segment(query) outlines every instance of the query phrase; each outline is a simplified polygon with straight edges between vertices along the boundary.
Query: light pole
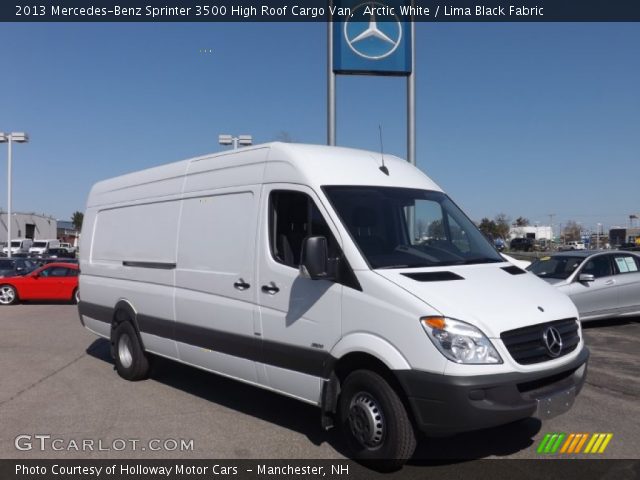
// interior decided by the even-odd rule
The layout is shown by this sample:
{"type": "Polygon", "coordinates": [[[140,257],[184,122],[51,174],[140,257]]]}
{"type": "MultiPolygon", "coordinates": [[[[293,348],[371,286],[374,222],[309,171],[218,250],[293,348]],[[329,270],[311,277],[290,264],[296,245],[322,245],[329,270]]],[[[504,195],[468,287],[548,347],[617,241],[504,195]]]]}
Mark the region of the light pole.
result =
{"type": "Polygon", "coordinates": [[[596,242],[596,249],[599,249],[600,231],[601,231],[602,223],[597,223],[596,242]]]}
{"type": "Polygon", "coordinates": [[[0,132],[0,143],[8,142],[8,155],[7,184],[7,193],[8,197],[7,204],[7,257],[12,258],[11,244],[12,240],[11,229],[12,201],[12,142],[21,143],[26,143],[29,139],[27,134],[23,132],[16,132],[8,133],[0,132]]]}
{"type": "Polygon", "coordinates": [[[252,146],[253,140],[251,135],[241,135],[237,136],[227,135],[219,135],[219,145],[233,145],[233,150],[238,149],[238,145],[247,146],[252,146]]]}

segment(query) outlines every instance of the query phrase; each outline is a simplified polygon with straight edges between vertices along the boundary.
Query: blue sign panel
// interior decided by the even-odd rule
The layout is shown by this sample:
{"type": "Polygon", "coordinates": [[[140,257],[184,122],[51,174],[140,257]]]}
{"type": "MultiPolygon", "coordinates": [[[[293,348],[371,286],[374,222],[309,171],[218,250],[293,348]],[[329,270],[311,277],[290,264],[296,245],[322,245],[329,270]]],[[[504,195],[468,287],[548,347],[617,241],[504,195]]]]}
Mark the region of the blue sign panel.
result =
{"type": "Polygon", "coordinates": [[[398,1],[392,2],[357,0],[344,0],[336,3],[336,8],[333,20],[333,72],[343,74],[400,75],[409,75],[411,71],[411,24],[403,14],[404,2],[398,1]]]}

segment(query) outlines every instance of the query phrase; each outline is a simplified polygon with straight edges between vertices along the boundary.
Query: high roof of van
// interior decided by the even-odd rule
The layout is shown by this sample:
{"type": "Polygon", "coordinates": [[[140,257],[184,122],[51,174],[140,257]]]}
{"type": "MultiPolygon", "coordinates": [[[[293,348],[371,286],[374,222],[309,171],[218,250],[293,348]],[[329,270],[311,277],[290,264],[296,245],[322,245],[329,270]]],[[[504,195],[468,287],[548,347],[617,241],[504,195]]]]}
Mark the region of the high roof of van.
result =
{"type": "Polygon", "coordinates": [[[89,196],[88,206],[111,204],[146,198],[169,197],[189,191],[209,190],[233,186],[267,183],[293,183],[307,185],[315,189],[325,185],[362,185],[391,186],[441,191],[440,187],[419,170],[400,158],[384,153],[384,164],[388,170],[388,175],[381,171],[382,162],[381,153],[342,147],[274,142],[265,144],[225,151],[168,164],[132,173],[99,182],[93,187],[89,196]]]}

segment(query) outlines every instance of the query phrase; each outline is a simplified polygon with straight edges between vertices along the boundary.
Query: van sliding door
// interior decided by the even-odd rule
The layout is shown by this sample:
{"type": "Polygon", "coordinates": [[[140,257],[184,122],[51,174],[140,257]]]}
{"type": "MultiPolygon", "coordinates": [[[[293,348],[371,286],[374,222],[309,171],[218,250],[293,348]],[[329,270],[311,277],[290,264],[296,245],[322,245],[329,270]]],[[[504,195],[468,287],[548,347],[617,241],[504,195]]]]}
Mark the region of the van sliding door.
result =
{"type": "Polygon", "coordinates": [[[175,300],[176,319],[175,334],[180,359],[185,362],[246,381],[255,382],[257,378],[255,360],[260,350],[260,338],[254,335],[254,319],[256,287],[254,257],[259,187],[240,187],[233,190],[226,189],[202,196],[195,196],[183,199],[178,236],[175,300]]]}

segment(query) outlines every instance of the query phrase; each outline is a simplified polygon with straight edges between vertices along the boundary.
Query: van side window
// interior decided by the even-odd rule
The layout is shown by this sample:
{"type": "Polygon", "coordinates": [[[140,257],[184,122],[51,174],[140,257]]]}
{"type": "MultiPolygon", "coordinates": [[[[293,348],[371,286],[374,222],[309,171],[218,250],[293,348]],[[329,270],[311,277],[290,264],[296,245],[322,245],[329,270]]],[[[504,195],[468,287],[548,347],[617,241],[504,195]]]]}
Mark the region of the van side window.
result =
{"type": "Polygon", "coordinates": [[[274,259],[280,263],[295,268],[299,266],[303,240],[309,236],[326,236],[328,244],[329,257],[335,257],[339,255],[339,247],[320,211],[310,197],[304,193],[292,191],[272,191],[270,198],[270,210],[269,227],[271,252],[274,259]]]}

